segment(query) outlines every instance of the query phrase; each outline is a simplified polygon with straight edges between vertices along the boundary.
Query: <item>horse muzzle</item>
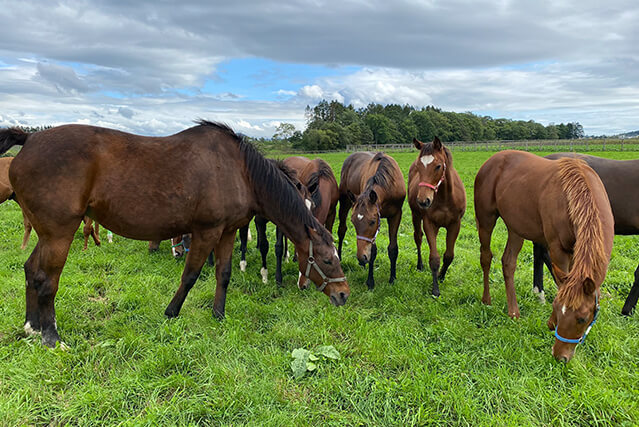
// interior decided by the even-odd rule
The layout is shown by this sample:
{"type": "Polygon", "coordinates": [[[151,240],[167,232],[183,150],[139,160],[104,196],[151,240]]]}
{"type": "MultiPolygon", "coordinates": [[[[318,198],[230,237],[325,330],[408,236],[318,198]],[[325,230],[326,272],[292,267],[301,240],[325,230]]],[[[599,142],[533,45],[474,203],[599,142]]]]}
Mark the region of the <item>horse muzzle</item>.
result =
{"type": "Polygon", "coordinates": [[[350,292],[344,291],[340,291],[336,292],[331,292],[330,296],[330,300],[333,305],[337,307],[345,305],[345,304],[347,300],[350,295],[350,292]]]}
{"type": "Polygon", "coordinates": [[[420,209],[424,210],[429,209],[432,204],[432,199],[430,198],[426,198],[422,200],[418,199],[417,202],[418,205],[420,209]]]}

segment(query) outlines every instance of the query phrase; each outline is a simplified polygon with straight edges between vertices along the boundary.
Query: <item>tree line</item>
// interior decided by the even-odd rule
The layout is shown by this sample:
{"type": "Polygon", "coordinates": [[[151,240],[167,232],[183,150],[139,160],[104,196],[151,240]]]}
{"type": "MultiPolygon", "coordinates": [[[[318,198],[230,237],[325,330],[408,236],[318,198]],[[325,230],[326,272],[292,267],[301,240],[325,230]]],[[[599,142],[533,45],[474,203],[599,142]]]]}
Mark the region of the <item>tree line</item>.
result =
{"type": "Polygon", "coordinates": [[[292,148],[307,151],[332,150],[342,149],[349,145],[391,144],[410,143],[414,137],[424,141],[430,141],[437,135],[443,142],[462,141],[518,140],[553,139],[571,139],[584,137],[583,127],[579,123],[555,124],[543,125],[533,121],[513,120],[502,118],[495,119],[489,116],[480,116],[469,112],[461,113],[444,111],[433,106],[418,108],[408,105],[389,104],[385,105],[371,103],[367,107],[357,109],[350,105],[345,105],[339,102],[323,100],[313,107],[307,106],[305,112],[308,127],[302,132],[289,123],[281,123],[270,141],[256,140],[257,144],[277,148],[292,148]]]}

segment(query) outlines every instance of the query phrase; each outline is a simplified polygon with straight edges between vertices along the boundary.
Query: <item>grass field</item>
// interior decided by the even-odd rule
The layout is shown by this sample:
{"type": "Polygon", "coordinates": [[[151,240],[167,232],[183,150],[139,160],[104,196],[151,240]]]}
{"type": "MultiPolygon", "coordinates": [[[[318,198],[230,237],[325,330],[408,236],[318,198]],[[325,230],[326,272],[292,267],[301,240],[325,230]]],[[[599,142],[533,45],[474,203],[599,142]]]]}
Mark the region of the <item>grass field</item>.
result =
{"type": "MultiPolygon", "coordinates": [[[[600,319],[569,365],[557,363],[551,355],[552,337],[546,326],[551,304],[541,305],[532,292],[532,245],[527,241],[520,255],[515,278],[522,319],[515,321],[508,318],[500,259],[507,235],[501,220],[493,237],[494,260],[491,275],[493,306],[481,304],[482,280],[472,200],[472,185],[477,170],[492,152],[454,152],[455,164],[467,189],[468,205],[453,261],[437,301],[430,296],[430,272],[418,272],[409,209],[406,203],[399,238],[398,278],[394,285],[388,285],[387,226],[385,221],[379,236],[375,291],[366,289],[366,269],[358,265],[355,255],[355,232],[349,222],[342,265],[352,288],[346,307],[333,307],[326,296],[312,290],[297,290],[297,265],[285,264],[283,288],[274,284],[274,252],[269,253],[270,283],[263,285],[259,273],[259,255],[254,241],[249,243],[247,273],[239,272],[239,243],[236,248],[224,322],[212,317],[215,272],[207,265],[177,319],[168,320],[162,314],[178,285],[184,260],[171,259],[169,242],[163,242],[160,253],[148,255],[145,243],[116,237],[115,242],[83,251],[81,231],[77,232],[56,299],[58,329],[69,351],[43,349],[37,336],[26,338],[22,328],[24,317],[24,275],[22,267],[38,237],[33,236],[26,252],[19,249],[23,221],[14,201],[0,205],[0,425],[98,424],[121,425],[243,425],[637,425],[639,421],[639,313],[627,318],[619,315],[639,260],[637,237],[616,237],[608,274],[604,283],[600,319]],[[342,354],[339,361],[319,361],[317,370],[295,380],[290,367],[292,350],[301,347],[311,350],[322,345],[332,345],[342,354]]],[[[417,152],[394,154],[405,175],[417,152]]],[[[323,155],[338,176],[345,153],[323,155]]],[[[613,158],[639,158],[638,152],[590,153],[613,158]]],[[[545,285],[549,301],[555,296],[555,286],[546,272],[545,285]]],[[[445,231],[438,241],[443,253],[445,231]]]]}

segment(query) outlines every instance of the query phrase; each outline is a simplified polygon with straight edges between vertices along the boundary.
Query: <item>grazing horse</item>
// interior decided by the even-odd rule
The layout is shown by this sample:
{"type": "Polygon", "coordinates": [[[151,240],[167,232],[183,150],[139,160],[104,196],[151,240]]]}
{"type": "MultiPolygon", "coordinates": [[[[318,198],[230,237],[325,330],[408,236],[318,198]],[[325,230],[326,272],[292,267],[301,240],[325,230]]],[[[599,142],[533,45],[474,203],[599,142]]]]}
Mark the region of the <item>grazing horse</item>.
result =
{"type": "Polygon", "coordinates": [[[483,164],[476,176],[474,191],[475,213],[481,248],[481,264],[484,284],[483,303],[490,304],[489,274],[492,255],[490,244],[492,232],[498,217],[502,218],[508,230],[508,238],[502,259],[509,316],[519,318],[520,314],[515,294],[514,277],[517,258],[525,238],[548,247],[559,289],[553,304],[553,310],[548,322],[548,327],[555,330],[555,341],[552,352],[556,360],[567,361],[572,358],[576,345],[584,339],[595,320],[599,309],[600,287],[606,274],[614,237],[614,221],[604,186],[597,175],[585,162],[574,159],[548,160],[530,153],[509,150],[496,153],[483,164]]]}
{"type": "MultiPolygon", "coordinates": [[[[9,179],[9,170],[13,157],[4,157],[0,159],[0,204],[10,198],[14,198],[14,192],[9,179]]],[[[87,249],[89,236],[92,236],[96,246],[100,246],[99,231],[99,226],[97,222],[93,228],[93,222],[90,218],[86,217],[84,218],[85,226],[83,227],[84,243],[83,250],[87,249]]],[[[21,249],[25,249],[29,241],[32,229],[32,226],[28,219],[23,213],[24,234],[21,249]]]]}
{"type": "MultiPolygon", "coordinates": [[[[566,157],[578,158],[586,162],[599,176],[606,190],[609,199],[614,220],[614,230],[616,235],[639,235],[639,160],[615,160],[574,153],[555,153],[545,157],[553,160],[566,157]]],[[[542,245],[534,244],[534,273],[533,288],[543,299],[543,262],[551,268],[548,252],[542,245]]],[[[634,283],[622,309],[622,315],[630,315],[636,305],[639,298],[639,265],[634,273],[634,283]]]]}
{"type": "Polygon", "coordinates": [[[368,288],[372,290],[375,285],[373,273],[374,263],[377,253],[376,238],[380,230],[382,218],[387,218],[389,230],[389,240],[388,253],[390,261],[390,276],[389,283],[393,283],[396,277],[396,262],[398,254],[397,235],[401,219],[402,207],[406,194],[403,176],[396,161],[391,157],[383,153],[357,152],[350,155],[345,161],[341,170],[340,191],[339,226],[338,232],[339,240],[338,252],[341,258],[343,240],[347,229],[346,218],[352,205],[353,209],[351,220],[354,224],[357,235],[357,257],[361,265],[369,264],[369,269],[367,281],[368,288]]]}
{"type": "MultiPolygon", "coordinates": [[[[267,258],[269,247],[269,243],[266,234],[266,229],[269,219],[261,215],[256,215],[254,220],[257,232],[257,246],[260,251],[262,262],[262,266],[260,272],[263,283],[268,283],[268,278],[267,258]]],[[[305,185],[300,182],[297,176],[297,172],[293,169],[289,167],[281,160],[268,159],[268,161],[273,163],[283,174],[297,190],[301,198],[310,211],[313,207],[310,194],[305,185]]],[[[276,227],[276,234],[277,242],[275,247],[277,263],[276,268],[276,282],[281,285],[282,281],[282,272],[281,274],[282,263],[284,235],[279,227],[276,227]]],[[[247,224],[246,226],[239,229],[240,239],[240,249],[241,255],[240,270],[245,272],[246,266],[246,254],[249,228],[247,224]]]]}
{"type": "Polygon", "coordinates": [[[423,265],[421,253],[422,235],[422,225],[429,247],[429,264],[432,275],[432,295],[436,297],[440,295],[438,282],[444,280],[446,272],[454,257],[454,246],[460,230],[462,218],[466,208],[466,193],[462,181],[453,166],[452,154],[436,136],[432,143],[424,143],[414,138],[413,143],[420,152],[417,158],[411,165],[409,170],[408,195],[408,202],[411,209],[414,232],[414,238],[417,248],[417,270],[423,270],[423,265]],[[437,248],[437,234],[441,227],[446,228],[446,248],[443,265],[439,274],[440,258],[437,248]]]}
{"type": "Polygon", "coordinates": [[[331,236],[310,213],[289,181],[252,146],[227,126],[203,120],[195,126],[168,137],[146,137],[87,125],[65,125],[30,134],[17,129],[0,130],[0,155],[14,145],[24,145],[10,167],[10,180],[19,202],[40,238],[33,252],[25,264],[26,287],[26,313],[25,332],[41,331],[43,345],[54,346],[60,340],[56,324],[54,302],[59,280],[74,233],[85,214],[119,235],[138,240],[161,240],[191,232],[192,240],[179,288],[164,313],[171,318],[177,316],[189,291],[197,279],[208,254],[215,248],[217,282],[213,312],[216,317],[224,318],[227,287],[231,273],[231,255],[237,229],[245,225],[257,213],[270,217],[296,245],[299,256],[299,269],[337,306],[344,305],[350,293],[331,236]],[[164,174],[171,164],[190,164],[181,174],[164,174]]]}

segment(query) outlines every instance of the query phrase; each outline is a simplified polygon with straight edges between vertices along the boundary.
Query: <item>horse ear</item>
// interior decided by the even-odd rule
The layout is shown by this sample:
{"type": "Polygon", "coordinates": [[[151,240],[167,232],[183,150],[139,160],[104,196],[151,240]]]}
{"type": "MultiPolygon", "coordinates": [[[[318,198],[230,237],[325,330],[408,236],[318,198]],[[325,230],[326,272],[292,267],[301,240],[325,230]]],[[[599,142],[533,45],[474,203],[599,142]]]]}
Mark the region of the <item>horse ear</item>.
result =
{"type": "Polygon", "coordinates": [[[354,194],[349,190],[347,190],[347,195],[350,201],[350,202],[354,204],[356,202],[356,198],[354,194]]]}
{"type": "Polygon", "coordinates": [[[587,277],[584,281],[583,286],[583,290],[586,295],[589,295],[595,292],[596,286],[594,282],[591,278],[587,277]]]}
{"type": "Polygon", "coordinates": [[[442,144],[440,140],[437,136],[435,136],[433,142],[433,149],[436,151],[438,151],[442,149],[442,144]]]}
{"type": "Polygon", "coordinates": [[[371,204],[375,204],[377,202],[378,198],[378,197],[377,193],[373,190],[371,190],[369,194],[369,200],[371,204]]]}
{"type": "Polygon", "coordinates": [[[552,267],[553,273],[558,283],[558,285],[562,284],[565,280],[567,276],[567,274],[559,267],[555,264],[553,262],[552,267]]]}
{"type": "Polygon", "coordinates": [[[423,142],[420,141],[415,138],[413,138],[413,143],[415,147],[419,150],[421,150],[422,146],[423,146],[423,142]]]}

